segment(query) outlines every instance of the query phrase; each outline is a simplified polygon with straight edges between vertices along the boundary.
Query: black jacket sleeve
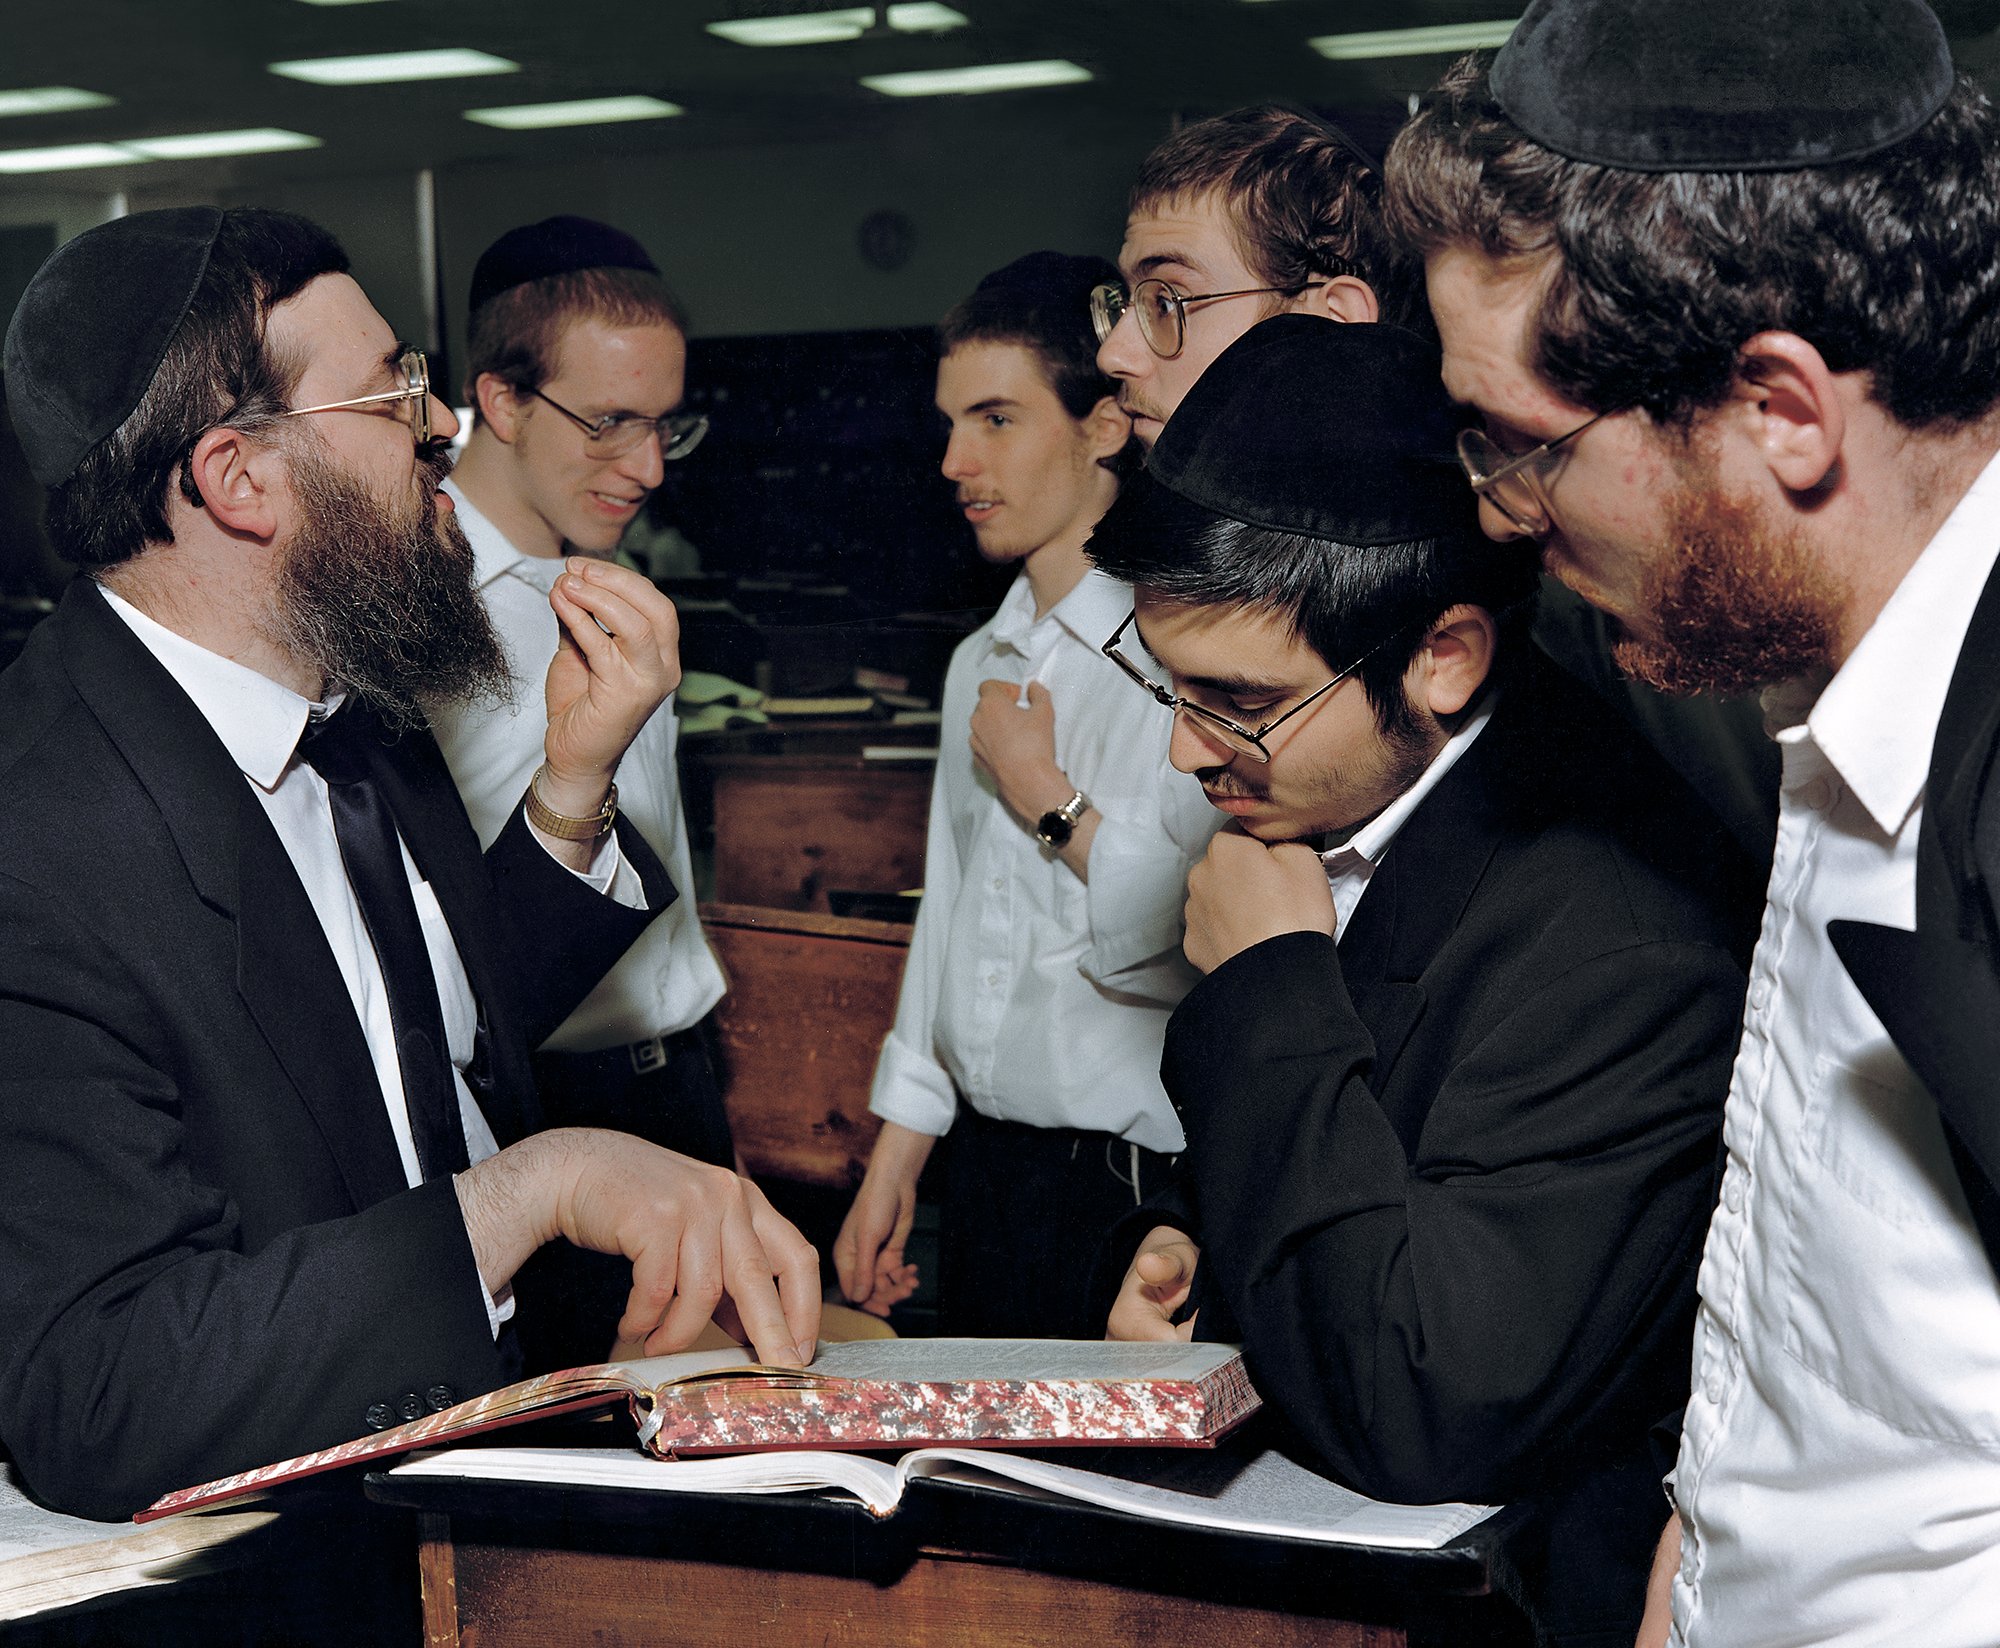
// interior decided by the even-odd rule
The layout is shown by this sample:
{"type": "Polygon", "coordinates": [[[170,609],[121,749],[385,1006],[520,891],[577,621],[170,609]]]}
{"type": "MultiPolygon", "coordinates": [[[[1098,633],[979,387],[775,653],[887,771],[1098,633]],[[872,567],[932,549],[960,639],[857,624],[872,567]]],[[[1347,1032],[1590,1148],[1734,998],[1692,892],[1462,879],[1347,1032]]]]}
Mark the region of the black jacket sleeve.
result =
{"type": "Polygon", "coordinates": [[[1489,1004],[1448,1004],[1467,1031],[1410,1149],[1369,1087],[1375,1048],[1349,997],[1334,942],[1315,933],[1276,937],[1228,961],[1188,996],[1169,1028],[1163,1075],[1187,1117],[1203,1270],[1240,1323],[1255,1380],[1335,1473],[1368,1494],[1408,1501],[1508,1498],[1533,1478],[1539,1455],[1585,1430],[1620,1398],[1620,1378],[1686,1291],[1712,1188],[1720,1101],[1735,1043],[1742,977],[1720,949],[1680,942],[1642,942],[1572,958],[1559,927],[1540,952],[1495,970],[1489,1004]]]}
{"type": "MultiPolygon", "coordinates": [[[[513,1374],[486,1321],[479,1278],[450,1181],[397,1193],[353,1213],[330,1166],[292,1162],[295,1225],[247,1251],[244,1210],[196,1168],[183,1119],[189,1098],[175,1036],[150,1010],[145,982],[41,896],[0,875],[0,926],[34,937],[0,947],[0,1135],[7,1143],[0,1211],[0,1438],[36,1492],[65,1511],[107,1519],[127,1517],[166,1491],[366,1434],[370,1406],[444,1388],[459,1396],[495,1387],[513,1374]]],[[[257,1094],[235,1094],[245,1118],[235,1142],[253,1150],[257,1094]]],[[[287,1149],[308,1156],[311,1142],[294,1134],[287,1149]]]]}

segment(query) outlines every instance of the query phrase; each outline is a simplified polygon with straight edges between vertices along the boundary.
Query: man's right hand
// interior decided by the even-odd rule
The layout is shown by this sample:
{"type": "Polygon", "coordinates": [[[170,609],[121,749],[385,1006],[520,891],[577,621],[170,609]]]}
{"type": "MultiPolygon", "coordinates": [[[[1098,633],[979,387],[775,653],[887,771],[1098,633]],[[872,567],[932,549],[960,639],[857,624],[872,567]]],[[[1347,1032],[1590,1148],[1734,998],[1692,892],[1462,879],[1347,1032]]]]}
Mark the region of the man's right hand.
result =
{"type": "Polygon", "coordinates": [[[916,1290],[919,1280],[916,1266],[905,1261],[905,1246],[913,1222],[918,1178],[937,1139],[887,1121],[878,1136],[864,1178],[834,1244],[833,1257],[843,1295],[858,1308],[883,1317],[916,1290]]]}
{"type": "Polygon", "coordinates": [[[1115,1340],[1190,1340],[1193,1332],[1193,1319],[1177,1325],[1171,1318],[1187,1301],[1200,1252],[1190,1238],[1177,1228],[1162,1225],[1149,1232],[1124,1277],[1107,1322],[1106,1337],[1115,1340]]]}
{"type": "Polygon", "coordinates": [[[505,1286],[534,1249],[560,1236],[580,1247],[627,1256],[633,1267],[632,1290],[616,1332],[621,1342],[638,1344],[651,1356],[690,1344],[726,1296],[760,1361],[802,1365],[814,1357],[821,1311],[817,1253],[752,1183],[727,1170],[685,1157],[628,1135],[596,1129],[562,1128],[531,1136],[457,1175],[454,1183],[480,1275],[490,1293],[505,1286]]]}

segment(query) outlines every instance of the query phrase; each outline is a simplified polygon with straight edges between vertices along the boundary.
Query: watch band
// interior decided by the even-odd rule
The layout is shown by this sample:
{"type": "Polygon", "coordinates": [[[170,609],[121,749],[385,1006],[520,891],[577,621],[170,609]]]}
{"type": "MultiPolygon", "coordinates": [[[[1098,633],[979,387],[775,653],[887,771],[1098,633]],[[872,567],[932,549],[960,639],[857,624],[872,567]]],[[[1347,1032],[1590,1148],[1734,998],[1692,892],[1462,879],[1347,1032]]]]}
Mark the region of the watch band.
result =
{"type": "Polygon", "coordinates": [[[1035,834],[1044,844],[1058,851],[1069,843],[1075,826],[1092,805],[1085,793],[1078,789],[1063,805],[1042,815],[1035,828],[1035,834]]]}
{"type": "Polygon", "coordinates": [[[594,841],[611,829],[617,815],[617,787],[615,782],[610,785],[604,802],[597,813],[580,818],[557,813],[543,802],[538,793],[538,781],[544,769],[538,769],[529,786],[526,797],[526,810],[531,824],[548,835],[559,839],[577,841],[594,841]]]}

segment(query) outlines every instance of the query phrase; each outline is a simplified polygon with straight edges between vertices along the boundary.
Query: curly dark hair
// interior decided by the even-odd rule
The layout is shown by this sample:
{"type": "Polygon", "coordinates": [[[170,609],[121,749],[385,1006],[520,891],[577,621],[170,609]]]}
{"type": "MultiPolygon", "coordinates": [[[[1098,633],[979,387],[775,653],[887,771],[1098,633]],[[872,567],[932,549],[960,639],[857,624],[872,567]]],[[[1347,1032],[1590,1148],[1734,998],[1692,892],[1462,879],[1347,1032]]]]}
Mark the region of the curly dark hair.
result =
{"type": "Polygon", "coordinates": [[[1380,168],[1342,131],[1314,115],[1276,103],[1237,110],[1190,124],[1156,147],[1143,163],[1128,204],[1132,214],[1215,192],[1221,195],[1251,269],[1267,285],[1297,291],[1317,276],[1350,274],[1366,282],[1376,295],[1383,320],[1421,331],[1429,327],[1420,266],[1384,227],[1380,168]]]}
{"type": "Polygon", "coordinates": [[[1697,413],[1720,404],[1737,379],[1740,346],[1763,330],[1791,331],[1814,345],[1834,372],[1867,371],[1874,400],[1908,429],[1963,426],[2000,402],[2000,128],[1987,98],[1963,75],[1941,111],[1912,136],[1858,160],[1790,171],[1640,173],[1569,160],[1528,139],[1498,106],[1489,87],[1491,54],[1472,54],[1455,63],[1397,138],[1386,161],[1388,227],[1420,256],[1461,245],[1502,260],[1558,254],[1535,313],[1530,361],[1543,380],[1578,404],[1598,410],[1644,409],[1657,423],[1685,430],[1697,413]]]}

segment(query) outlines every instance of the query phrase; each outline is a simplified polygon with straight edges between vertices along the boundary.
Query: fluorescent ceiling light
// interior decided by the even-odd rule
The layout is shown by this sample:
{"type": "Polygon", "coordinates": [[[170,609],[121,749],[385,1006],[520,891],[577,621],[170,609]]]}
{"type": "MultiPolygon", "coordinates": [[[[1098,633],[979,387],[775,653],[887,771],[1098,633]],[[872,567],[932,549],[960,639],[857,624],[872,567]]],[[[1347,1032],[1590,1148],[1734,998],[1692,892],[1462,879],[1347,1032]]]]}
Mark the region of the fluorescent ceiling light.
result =
{"type": "Polygon", "coordinates": [[[491,127],[510,130],[530,130],[664,118],[684,113],[682,106],[650,96],[628,95],[573,101],[543,103],[464,110],[465,120],[491,127]]]}
{"type": "Polygon", "coordinates": [[[320,147],[322,140],[315,136],[282,129],[262,128],[220,132],[176,134],[153,138],[128,140],[121,145],[146,158],[166,160],[199,159],[290,151],[320,147]]]}
{"type": "Polygon", "coordinates": [[[315,84],[337,86],[393,83],[502,74],[519,71],[518,63],[470,48],[439,49],[287,61],[268,65],[270,73],[315,84]]]}
{"type": "Polygon", "coordinates": [[[120,145],[105,143],[82,143],[55,147],[8,150],[0,150],[0,174],[24,174],[133,163],[145,158],[120,145]]]}
{"type": "Polygon", "coordinates": [[[1028,62],[978,65],[953,69],[903,72],[861,77],[861,85],[890,96],[924,96],[981,93],[1081,83],[1094,78],[1090,71],[1067,60],[1040,60],[1028,62]]]}
{"type": "Polygon", "coordinates": [[[1504,44],[1519,19],[1510,19],[1403,29],[1328,35],[1310,39],[1308,44],[1324,57],[1337,61],[1455,53],[1504,44]]]}
{"type": "Polygon", "coordinates": [[[72,87],[51,86],[0,91],[0,117],[24,116],[111,107],[116,100],[103,94],[72,87]]]}
{"type": "Polygon", "coordinates": [[[41,148],[0,150],[0,175],[69,170],[101,166],[141,164],[161,160],[190,160],[297,150],[322,146],[320,138],[287,130],[267,128],[224,132],[179,134],[117,142],[93,142],[41,148]]]}
{"type": "MultiPolygon", "coordinates": [[[[706,31],[738,44],[753,46],[796,46],[853,40],[862,37],[875,23],[875,9],[868,5],[786,15],[717,21],[705,25],[706,31]]],[[[911,3],[897,3],[886,6],[886,22],[891,30],[908,33],[936,33],[966,26],[970,20],[961,13],[934,0],[915,0],[911,3]]]]}

